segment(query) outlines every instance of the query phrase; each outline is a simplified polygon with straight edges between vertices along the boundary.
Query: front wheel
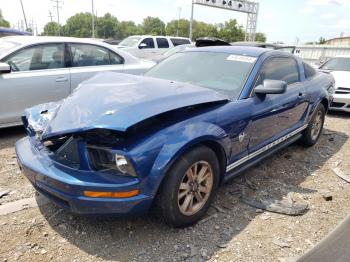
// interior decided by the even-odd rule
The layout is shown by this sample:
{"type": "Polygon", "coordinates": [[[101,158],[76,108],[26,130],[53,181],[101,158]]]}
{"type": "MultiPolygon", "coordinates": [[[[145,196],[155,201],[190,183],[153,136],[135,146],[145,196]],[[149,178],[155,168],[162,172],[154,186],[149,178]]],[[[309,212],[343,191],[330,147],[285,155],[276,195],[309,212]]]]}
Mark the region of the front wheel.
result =
{"type": "Polygon", "coordinates": [[[313,146],[318,140],[322,132],[323,127],[325,118],[325,109],[323,105],[324,104],[319,104],[316,109],[308,125],[308,126],[303,133],[302,141],[303,145],[308,146],[313,146]]]}
{"type": "Polygon", "coordinates": [[[215,153],[208,147],[202,146],[193,149],[178,159],[168,172],[162,185],[159,198],[160,209],[164,218],[166,223],[170,224],[176,227],[183,227],[191,225],[201,219],[209,207],[216,193],[219,183],[219,164],[215,153]]]}

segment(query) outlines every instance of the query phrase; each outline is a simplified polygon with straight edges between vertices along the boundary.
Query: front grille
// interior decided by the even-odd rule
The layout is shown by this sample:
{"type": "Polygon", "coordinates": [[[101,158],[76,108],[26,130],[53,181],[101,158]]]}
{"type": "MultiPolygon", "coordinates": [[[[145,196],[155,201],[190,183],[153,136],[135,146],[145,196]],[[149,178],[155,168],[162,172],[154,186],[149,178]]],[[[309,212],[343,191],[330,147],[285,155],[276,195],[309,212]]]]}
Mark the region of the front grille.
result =
{"type": "Polygon", "coordinates": [[[336,94],[350,94],[350,88],[344,87],[338,87],[335,91],[336,94]]]}
{"type": "Polygon", "coordinates": [[[331,105],[331,107],[335,107],[340,108],[344,106],[346,104],[344,103],[333,102],[331,105]]]}
{"type": "Polygon", "coordinates": [[[66,137],[59,139],[47,141],[43,142],[47,144],[46,148],[51,152],[50,157],[55,161],[69,167],[77,169],[80,167],[80,158],[79,154],[78,145],[79,139],[78,139],[73,136],[69,136],[71,137],[66,137]]]}

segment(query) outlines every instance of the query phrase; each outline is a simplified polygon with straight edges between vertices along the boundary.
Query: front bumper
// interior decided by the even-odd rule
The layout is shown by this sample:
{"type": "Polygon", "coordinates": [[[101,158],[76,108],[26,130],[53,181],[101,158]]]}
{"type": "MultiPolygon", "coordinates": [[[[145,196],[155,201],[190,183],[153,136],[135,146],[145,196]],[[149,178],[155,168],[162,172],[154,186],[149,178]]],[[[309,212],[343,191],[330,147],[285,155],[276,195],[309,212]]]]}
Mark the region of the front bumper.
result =
{"type": "Polygon", "coordinates": [[[119,216],[142,214],[147,212],[152,203],[152,198],[142,193],[139,181],[134,181],[122,180],[122,183],[117,183],[115,179],[107,175],[102,179],[92,179],[92,176],[96,176],[95,172],[64,169],[56,165],[43,150],[38,149],[32,141],[32,137],[26,137],[16,142],[16,153],[18,163],[23,173],[30,181],[38,192],[46,196],[51,200],[63,208],[73,213],[91,215],[107,214],[112,215],[121,215],[119,216]],[[141,194],[128,198],[91,198],[83,196],[83,191],[111,192],[124,192],[139,189],[141,194]]]}
{"type": "Polygon", "coordinates": [[[333,101],[330,107],[330,110],[342,111],[346,112],[350,112],[350,94],[334,94],[333,97],[333,101]]]}

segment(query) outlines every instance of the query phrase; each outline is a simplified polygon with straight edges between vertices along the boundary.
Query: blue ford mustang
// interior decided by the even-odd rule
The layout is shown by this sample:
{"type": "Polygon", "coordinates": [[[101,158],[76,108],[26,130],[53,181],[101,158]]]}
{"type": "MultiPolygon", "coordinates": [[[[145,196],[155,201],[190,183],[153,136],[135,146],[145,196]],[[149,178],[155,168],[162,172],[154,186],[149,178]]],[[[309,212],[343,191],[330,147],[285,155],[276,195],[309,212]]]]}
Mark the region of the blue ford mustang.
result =
{"type": "Polygon", "coordinates": [[[189,50],[174,55],[159,64],[143,76],[109,73],[102,73],[81,84],[70,97],[61,102],[40,105],[27,110],[23,120],[29,135],[18,141],[16,147],[18,162],[24,173],[38,191],[71,212],[82,214],[107,214],[130,215],[144,213],[155,204],[166,221],[175,226],[185,226],[195,223],[204,215],[215,195],[220,184],[278,150],[300,139],[308,147],[316,143],[322,131],[325,115],[332,99],[330,95],[335,81],[330,75],[317,72],[299,58],[283,52],[251,47],[208,47],[189,50]]]}

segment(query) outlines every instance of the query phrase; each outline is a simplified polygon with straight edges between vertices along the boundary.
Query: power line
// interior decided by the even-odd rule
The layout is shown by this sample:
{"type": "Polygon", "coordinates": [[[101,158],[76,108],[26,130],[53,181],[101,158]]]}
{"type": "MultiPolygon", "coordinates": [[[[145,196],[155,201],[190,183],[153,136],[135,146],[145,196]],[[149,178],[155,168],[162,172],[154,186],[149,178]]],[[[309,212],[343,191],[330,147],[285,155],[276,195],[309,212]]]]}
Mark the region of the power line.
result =
{"type": "Polygon", "coordinates": [[[61,32],[60,26],[60,22],[59,9],[61,9],[64,2],[59,0],[51,0],[55,5],[52,7],[56,8],[57,16],[58,29],[58,33],[59,37],[61,33],[60,30],[61,32]]]}

